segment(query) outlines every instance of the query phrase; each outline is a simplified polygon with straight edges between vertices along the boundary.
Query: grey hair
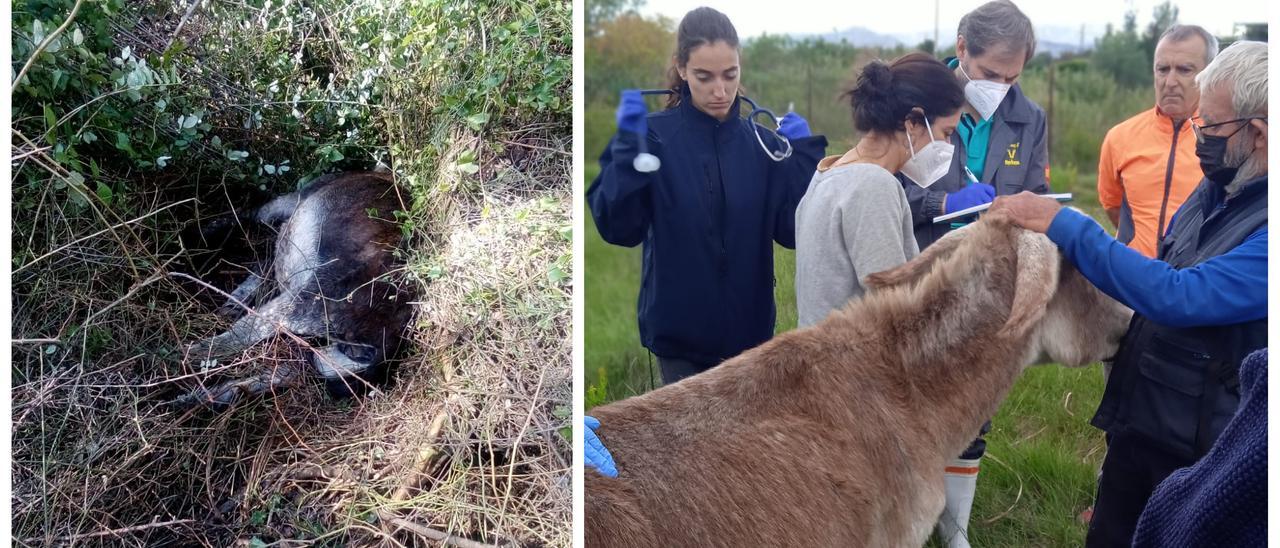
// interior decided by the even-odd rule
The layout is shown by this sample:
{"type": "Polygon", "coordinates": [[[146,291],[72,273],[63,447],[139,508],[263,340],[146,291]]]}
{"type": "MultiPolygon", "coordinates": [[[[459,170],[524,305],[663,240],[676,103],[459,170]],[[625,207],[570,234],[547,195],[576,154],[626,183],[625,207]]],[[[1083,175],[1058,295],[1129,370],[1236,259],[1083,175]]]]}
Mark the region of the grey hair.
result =
{"type": "Polygon", "coordinates": [[[1230,82],[1234,84],[1232,91],[1232,104],[1235,115],[1240,117],[1266,114],[1268,95],[1268,52],[1266,43],[1255,41],[1237,41],[1223,50],[1195,79],[1202,93],[1224,83],[1230,82]]]}
{"type": "Polygon", "coordinates": [[[1159,38],[1159,41],[1169,40],[1171,42],[1181,42],[1197,36],[1202,39],[1205,46],[1205,66],[1211,63],[1218,53],[1219,44],[1217,38],[1201,26],[1193,25],[1173,24],[1163,32],[1159,38]]]}
{"type": "Polygon", "coordinates": [[[986,51],[999,45],[1003,45],[1013,51],[1026,47],[1026,60],[1030,60],[1034,55],[1036,47],[1036,40],[1033,26],[1028,17],[1010,0],[993,0],[964,15],[959,22],[958,35],[963,36],[968,50],[975,56],[980,56],[986,51]]]}

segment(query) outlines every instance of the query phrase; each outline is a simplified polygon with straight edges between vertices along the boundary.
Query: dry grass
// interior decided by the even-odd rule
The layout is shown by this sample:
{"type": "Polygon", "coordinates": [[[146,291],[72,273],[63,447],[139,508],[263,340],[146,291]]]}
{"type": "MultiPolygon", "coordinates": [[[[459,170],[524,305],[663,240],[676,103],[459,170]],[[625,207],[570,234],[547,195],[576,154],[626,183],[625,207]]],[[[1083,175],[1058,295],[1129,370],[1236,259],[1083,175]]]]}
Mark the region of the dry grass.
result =
{"type": "Polygon", "coordinates": [[[419,102],[387,100],[390,147],[423,153],[395,159],[410,218],[405,270],[397,278],[417,289],[414,323],[391,382],[360,399],[332,401],[318,381],[309,377],[296,388],[219,413],[173,409],[164,403],[199,384],[278,367],[308,370],[304,349],[284,335],[254,347],[236,359],[206,369],[176,352],[183,344],[227,327],[213,312],[254,254],[214,254],[197,249],[193,226],[250,199],[214,173],[177,172],[165,179],[129,180],[131,212],[88,196],[88,208],[59,198],[52,185],[66,175],[46,151],[15,138],[14,204],[13,535],[19,545],[395,546],[472,545],[569,546],[571,536],[570,442],[566,436],[570,405],[570,160],[567,122],[476,135],[462,125],[424,115],[419,102]],[[474,151],[481,171],[470,175],[451,167],[464,149],[474,151]],[[191,282],[185,275],[210,282],[218,291],[191,282]]]}

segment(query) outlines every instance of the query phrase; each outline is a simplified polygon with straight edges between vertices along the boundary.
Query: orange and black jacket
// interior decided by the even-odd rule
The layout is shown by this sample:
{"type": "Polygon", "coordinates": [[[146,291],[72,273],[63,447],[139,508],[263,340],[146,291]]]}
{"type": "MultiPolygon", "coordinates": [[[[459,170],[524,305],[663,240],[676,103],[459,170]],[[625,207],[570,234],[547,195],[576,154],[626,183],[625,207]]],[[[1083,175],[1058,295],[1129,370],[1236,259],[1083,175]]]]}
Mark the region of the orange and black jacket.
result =
{"type": "Polygon", "coordinates": [[[1099,162],[1098,193],[1101,204],[1108,209],[1120,208],[1120,218],[1116,235],[1117,239],[1148,257],[1154,257],[1173,215],[1203,178],[1195,150],[1195,140],[1190,120],[1176,122],[1153,107],[1117,125],[1108,132],[1102,145],[1099,162]]]}

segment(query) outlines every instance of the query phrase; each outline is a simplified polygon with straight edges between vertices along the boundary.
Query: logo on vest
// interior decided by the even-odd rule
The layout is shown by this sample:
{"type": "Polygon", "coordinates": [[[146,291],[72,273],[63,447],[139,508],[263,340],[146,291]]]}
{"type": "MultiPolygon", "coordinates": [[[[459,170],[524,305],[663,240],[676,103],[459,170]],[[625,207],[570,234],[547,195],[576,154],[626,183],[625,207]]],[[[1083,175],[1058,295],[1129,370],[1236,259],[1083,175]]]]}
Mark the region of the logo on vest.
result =
{"type": "Polygon", "coordinates": [[[1011,144],[1006,151],[1006,157],[1004,161],[1004,166],[1020,166],[1021,163],[1017,156],[1020,145],[1019,141],[1011,144]]]}

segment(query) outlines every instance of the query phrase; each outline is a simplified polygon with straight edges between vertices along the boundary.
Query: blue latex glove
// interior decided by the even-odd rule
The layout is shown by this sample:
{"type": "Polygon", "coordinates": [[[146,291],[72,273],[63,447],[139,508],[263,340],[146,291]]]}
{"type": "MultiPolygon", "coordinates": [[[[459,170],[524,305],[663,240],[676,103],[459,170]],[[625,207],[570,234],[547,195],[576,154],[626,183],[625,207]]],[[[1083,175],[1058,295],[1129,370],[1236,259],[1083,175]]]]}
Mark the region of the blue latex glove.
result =
{"type": "Polygon", "coordinates": [[[791,140],[808,137],[812,134],[806,120],[798,114],[794,112],[789,112],[780,120],[780,124],[777,133],[791,140]]]}
{"type": "Polygon", "coordinates": [[[618,473],[612,456],[593,431],[601,425],[599,420],[590,416],[585,416],[584,421],[588,429],[584,433],[584,465],[595,468],[602,474],[609,477],[617,477],[618,473]]]}
{"type": "Polygon", "coordinates": [[[944,201],[944,213],[950,213],[993,201],[995,194],[995,189],[991,184],[979,183],[971,183],[959,191],[948,193],[944,201]]]}
{"type": "Polygon", "coordinates": [[[639,90],[624,90],[621,94],[621,99],[616,114],[617,126],[619,130],[635,133],[643,137],[647,132],[647,109],[642,95],[639,90]]]}

